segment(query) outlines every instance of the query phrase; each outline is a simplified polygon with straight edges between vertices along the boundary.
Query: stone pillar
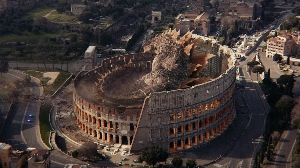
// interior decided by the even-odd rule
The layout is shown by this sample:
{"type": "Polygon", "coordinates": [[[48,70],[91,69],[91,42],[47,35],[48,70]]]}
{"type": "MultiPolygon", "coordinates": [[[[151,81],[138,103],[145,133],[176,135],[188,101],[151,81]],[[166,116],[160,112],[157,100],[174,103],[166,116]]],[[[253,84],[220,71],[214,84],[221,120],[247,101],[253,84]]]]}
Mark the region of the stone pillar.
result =
{"type": "Polygon", "coordinates": [[[101,127],[104,127],[104,119],[102,119],[101,122],[101,124],[102,122],[101,127]]]}
{"type": "Polygon", "coordinates": [[[123,135],[119,136],[119,143],[122,144],[122,136],[123,135]]]}
{"type": "Polygon", "coordinates": [[[116,143],[116,136],[117,135],[113,134],[113,143],[116,143]]]}
{"type": "Polygon", "coordinates": [[[116,126],[116,121],[113,126],[113,128],[115,131],[117,127],[116,126]]]}
{"type": "Polygon", "coordinates": [[[128,144],[129,146],[130,144],[130,136],[127,136],[128,144]]]}

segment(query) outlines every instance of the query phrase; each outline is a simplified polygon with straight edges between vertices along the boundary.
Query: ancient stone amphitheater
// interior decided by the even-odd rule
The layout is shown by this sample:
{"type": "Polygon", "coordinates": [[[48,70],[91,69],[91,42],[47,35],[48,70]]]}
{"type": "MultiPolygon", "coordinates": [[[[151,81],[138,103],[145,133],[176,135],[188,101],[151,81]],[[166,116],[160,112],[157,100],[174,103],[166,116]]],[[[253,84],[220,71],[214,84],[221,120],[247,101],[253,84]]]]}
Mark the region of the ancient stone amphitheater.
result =
{"type": "Polygon", "coordinates": [[[84,73],[78,74],[75,80],[74,105],[77,123],[82,131],[96,138],[101,142],[105,143],[130,145],[132,153],[140,151],[147,145],[158,144],[171,152],[187,149],[207,142],[222,134],[231,123],[235,116],[234,100],[233,95],[236,76],[236,69],[232,50],[224,46],[219,45],[215,40],[193,34],[189,32],[181,38],[177,31],[167,31],[149,41],[144,48],[144,53],[123,55],[105,59],[97,68],[84,73]]]}

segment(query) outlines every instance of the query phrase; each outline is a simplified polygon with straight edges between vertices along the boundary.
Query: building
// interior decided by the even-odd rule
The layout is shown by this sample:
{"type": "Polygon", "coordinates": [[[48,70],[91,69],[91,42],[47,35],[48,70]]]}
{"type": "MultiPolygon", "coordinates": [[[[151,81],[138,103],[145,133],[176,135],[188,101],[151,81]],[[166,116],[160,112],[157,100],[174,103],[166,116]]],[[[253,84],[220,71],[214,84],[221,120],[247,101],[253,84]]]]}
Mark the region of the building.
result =
{"type": "Polygon", "coordinates": [[[206,12],[204,12],[199,15],[197,14],[179,14],[175,19],[175,27],[178,32],[179,30],[181,34],[185,34],[189,31],[193,31],[193,33],[207,36],[210,32],[210,14],[206,12]]]}
{"type": "Polygon", "coordinates": [[[222,134],[232,122],[235,116],[234,100],[233,95],[235,85],[236,71],[234,60],[234,52],[226,46],[221,46],[215,40],[189,33],[184,36],[186,43],[178,40],[179,33],[172,30],[154,38],[144,48],[144,53],[131,54],[118,56],[103,60],[100,66],[86,73],[78,74],[74,82],[75,91],[73,96],[76,121],[81,130],[92,137],[92,140],[107,144],[117,144],[128,145],[132,152],[140,151],[145,147],[157,143],[170,152],[180,151],[206,143],[222,134]],[[188,57],[189,53],[194,56],[191,63],[188,57]],[[190,53],[191,45],[198,49],[190,53]],[[191,72],[195,75],[193,79],[188,78],[191,72]],[[179,52],[184,45],[185,53],[179,52]]]}
{"type": "Polygon", "coordinates": [[[3,143],[0,142],[0,161],[2,168],[9,168],[11,167],[10,163],[11,165],[11,155],[12,149],[11,145],[3,143]]]}
{"type": "Polygon", "coordinates": [[[282,56],[289,56],[294,54],[298,52],[300,43],[299,32],[294,32],[296,33],[290,34],[280,35],[276,37],[269,38],[267,41],[267,45],[266,54],[267,57],[273,57],[274,54],[278,54],[282,56]]]}
{"type": "Polygon", "coordinates": [[[50,168],[50,151],[48,150],[41,150],[35,149],[29,153],[28,160],[27,159],[28,163],[28,167],[33,168],[50,168]]]}
{"type": "Polygon", "coordinates": [[[225,1],[220,3],[218,7],[218,11],[223,13],[223,16],[230,16],[234,18],[234,20],[238,20],[239,22],[239,27],[242,27],[246,29],[253,29],[256,27],[257,19],[259,19],[261,17],[263,10],[262,5],[258,2],[245,1],[241,0],[242,1],[235,2],[225,1]]]}
{"type": "Polygon", "coordinates": [[[90,70],[94,68],[96,64],[96,57],[97,55],[96,46],[89,46],[87,50],[85,51],[85,55],[84,57],[85,61],[85,65],[84,69],[86,70],[90,70]]]}
{"type": "Polygon", "coordinates": [[[71,13],[74,15],[80,15],[87,7],[87,5],[79,4],[71,4],[71,13]]]}

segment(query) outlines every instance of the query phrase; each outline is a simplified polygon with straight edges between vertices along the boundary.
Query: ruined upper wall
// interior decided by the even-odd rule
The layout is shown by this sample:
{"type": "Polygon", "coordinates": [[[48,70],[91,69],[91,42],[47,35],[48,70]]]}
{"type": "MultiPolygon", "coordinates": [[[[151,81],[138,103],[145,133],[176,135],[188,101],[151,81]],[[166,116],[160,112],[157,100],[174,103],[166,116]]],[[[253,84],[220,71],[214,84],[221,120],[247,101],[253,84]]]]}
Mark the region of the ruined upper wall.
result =
{"type": "Polygon", "coordinates": [[[174,90],[170,91],[157,92],[153,93],[149,96],[149,106],[148,113],[154,113],[158,111],[162,111],[168,109],[172,109],[184,107],[199,103],[205,101],[221,94],[229,88],[235,82],[236,76],[236,71],[234,53],[228,46],[223,46],[218,44],[216,40],[200,36],[201,39],[205,42],[207,46],[203,47],[203,51],[210,52],[217,55],[225,55],[225,54],[229,56],[226,61],[229,63],[225,66],[223,63],[222,67],[224,72],[220,76],[216,78],[211,81],[193,86],[191,88],[174,90]]]}

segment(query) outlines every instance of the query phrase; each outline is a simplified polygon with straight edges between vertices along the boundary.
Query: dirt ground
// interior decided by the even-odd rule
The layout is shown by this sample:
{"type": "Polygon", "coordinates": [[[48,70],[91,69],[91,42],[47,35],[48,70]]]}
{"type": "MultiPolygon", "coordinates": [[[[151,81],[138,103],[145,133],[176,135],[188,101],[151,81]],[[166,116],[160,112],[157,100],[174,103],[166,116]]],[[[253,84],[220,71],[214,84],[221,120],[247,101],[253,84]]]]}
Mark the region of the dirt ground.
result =
{"type": "Polygon", "coordinates": [[[47,72],[43,73],[43,76],[47,78],[47,77],[52,78],[47,82],[47,86],[48,85],[54,84],[53,83],[57,77],[60,73],[61,72],[47,72]]]}
{"type": "MultiPolygon", "coordinates": [[[[58,96],[53,102],[53,104],[57,106],[57,110],[56,123],[64,134],[73,140],[80,143],[84,143],[84,142],[96,140],[94,137],[90,137],[80,130],[77,124],[76,125],[75,115],[73,111],[73,82],[66,87],[64,87],[62,91],[58,96]]],[[[64,137],[56,139],[58,140],[57,145],[64,151],[68,151],[78,149],[78,146],[77,146],[70,142],[62,140],[65,138],[62,138],[64,137]]]]}

